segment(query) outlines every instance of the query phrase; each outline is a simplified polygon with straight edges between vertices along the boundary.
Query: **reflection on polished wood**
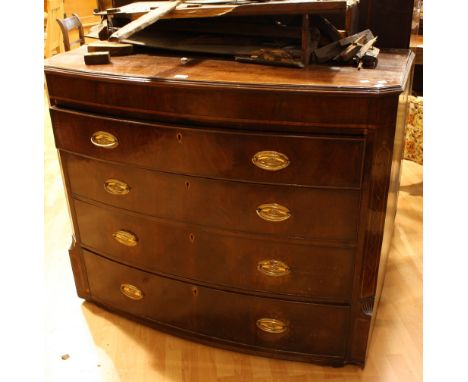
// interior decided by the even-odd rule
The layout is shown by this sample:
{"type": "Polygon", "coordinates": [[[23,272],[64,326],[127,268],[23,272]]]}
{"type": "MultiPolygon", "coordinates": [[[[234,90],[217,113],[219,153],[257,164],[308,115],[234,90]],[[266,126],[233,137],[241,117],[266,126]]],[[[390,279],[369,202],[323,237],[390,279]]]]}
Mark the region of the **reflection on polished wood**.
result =
{"type": "Polygon", "coordinates": [[[106,311],[77,297],[67,250],[70,244],[71,228],[58,160],[54,145],[47,105],[45,105],[44,140],[45,144],[45,228],[46,338],[44,360],[47,381],[153,382],[164,381],[224,381],[228,382],[249,381],[259,382],[274,381],[356,381],[383,382],[390,381],[422,381],[422,166],[403,160],[401,185],[394,238],[388,262],[386,279],[365,370],[355,366],[340,368],[321,367],[311,364],[264,358],[219,349],[184,340],[152,329],[106,311]],[[61,357],[66,354],[71,356],[64,361],[61,357]]]}

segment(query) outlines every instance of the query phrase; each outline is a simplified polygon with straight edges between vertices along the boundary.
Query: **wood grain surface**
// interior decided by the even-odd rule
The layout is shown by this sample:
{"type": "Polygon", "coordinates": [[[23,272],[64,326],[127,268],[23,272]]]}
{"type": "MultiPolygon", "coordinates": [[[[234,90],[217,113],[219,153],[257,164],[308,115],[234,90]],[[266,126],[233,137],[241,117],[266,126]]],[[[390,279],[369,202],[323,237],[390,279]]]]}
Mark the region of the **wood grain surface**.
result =
{"type": "Polygon", "coordinates": [[[46,336],[44,357],[47,381],[265,381],[421,381],[422,374],[422,167],[411,162],[404,161],[394,239],[390,249],[386,279],[369,351],[369,357],[364,371],[354,365],[338,369],[301,363],[275,360],[217,349],[177,338],[149,328],[106,311],[77,297],[67,251],[72,233],[57,156],[54,146],[48,113],[45,109],[45,232],[46,236],[45,257],[46,304],[45,308],[46,336]]]}
{"type": "Polygon", "coordinates": [[[257,235],[236,233],[168,221],[163,222],[133,213],[127,213],[112,207],[97,206],[77,200],[74,203],[82,245],[90,250],[120,262],[151,272],[191,282],[214,284],[222,289],[229,288],[246,292],[253,290],[278,297],[301,300],[308,297],[313,301],[325,301],[337,303],[345,303],[350,301],[355,250],[354,246],[346,247],[317,245],[303,240],[274,240],[271,236],[261,237],[257,235]],[[272,259],[284,262],[291,272],[280,276],[265,275],[257,270],[257,263],[267,259],[272,259]],[[114,239],[113,234],[122,229],[133,234],[137,237],[137,245],[131,247],[123,245],[114,239]]]}
{"type": "Polygon", "coordinates": [[[224,291],[157,276],[113,261],[84,250],[83,255],[93,301],[110,309],[151,321],[151,324],[160,325],[162,330],[168,330],[182,336],[221,345],[234,346],[238,349],[262,351],[268,354],[279,354],[287,356],[289,352],[304,354],[307,358],[330,357],[343,358],[346,350],[347,332],[349,323],[350,307],[346,305],[340,305],[309,303],[262,297],[224,291]],[[280,323],[281,327],[278,332],[268,332],[269,327],[259,331],[257,327],[259,319],[274,319],[280,323]],[[138,295],[135,300],[133,293],[128,297],[121,292],[122,285],[130,286],[130,291],[137,291],[138,295]]]}
{"type": "MultiPolygon", "coordinates": [[[[379,55],[379,63],[376,69],[358,70],[354,67],[342,67],[314,65],[303,69],[236,63],[231,60],[224,60],[202,57],[190,57],[186,65],[181,62],[182,54],[168,55],[155,55],[155,51],[147,50],[141,53],[129,56],[114,57],[111,64],[98,67],[86,65],[83,60],[83,54],[87,51],[85,46],[62,55],[53,56],[45,61],[45,68],[47,73],[59,73],[77,76],[91,74],[115,80],[115,75],[139,78],[143,78],[148,86],[148,79],[157,82],[170,82],[175,80],[180,83],[181,78],[185,84],[230,84],[236,87],[268,85],[272,90],[275,86],[297,90],[301,87],[305,90],[315,90],[311,87],[321,87],[336,91],[338,86],[340,92],[347,89],[355,93],[361,89],[366,93],[401,92],[410,70],[408,63],[413,57],[407,50],[382,52],[379,55]]],[[[52,97],[53,92],[49,89],[52,97]]]]}
{"type": "Polygon", "coordinates": [[[322,135],[318,136],[257,133],[179,125],[151,124],[105,117],[53,108],[51,113],[55,128],[55,139],[57,147],[64,150],[99,159],[155,170],[190,175],[233,180],[244,180],[262,183],[272,183],[313,186],[322,186],[360,188],[365,144],[365,137],[342,137],[334,135],[322,135]],[[275,151],[286,156],[289,163],[286,168],[276,171],[268,171],[253,164],[252,159],[256,154],[263,151],[275,151]],[[89,141],[95,131],[105,131],[115,136],[119,145],[113,149],[98,148],[89,141]]]}
{"type": "Polygon", "coordinates": [[[70,178],[71,190],[75,198],[90,200],[162,219],[208,226],[236,231],[276,235],[291,238],[312,239],[351,242],[356,241],[359,212],[359,202],[360,194],[359,190],[323,189],[222,181],[145,170],[95,161],[91,159],[61,152],[62,163],[70,178]],[[272,222],[260,217],[258,213],[259,207],[265,204],[276,204],[289,209],[290,217],[284,221],[272,222]],[[127,195],[113,195],[105,190],[104,185],[109,178],[124,182],[131,189],[127,195]]]}

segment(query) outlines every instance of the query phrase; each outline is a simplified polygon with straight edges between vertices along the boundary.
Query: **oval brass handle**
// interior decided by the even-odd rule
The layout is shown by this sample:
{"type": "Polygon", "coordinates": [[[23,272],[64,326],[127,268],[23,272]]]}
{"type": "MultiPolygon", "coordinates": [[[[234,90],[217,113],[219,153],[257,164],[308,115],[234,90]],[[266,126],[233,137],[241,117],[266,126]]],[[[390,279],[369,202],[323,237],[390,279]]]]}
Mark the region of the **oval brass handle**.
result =
{"type": "Polygon", "coordinates": [[[260,151],[255,154],[252,158],[252,163],[256,166],[264,170],[271,171],[277,171],[288,167],[290,163],[289,159],[286,155],[279,152],[273,151],[260,151]]]}
{"type": "Polygon", "coordinates": [[[259,217],[267,221],[272,222],[280,222],[289,219],[292,215],[289,210],[289,209],[283,206],[276,203],[272,203],[268,204],[263,204],[257,207],[256,212],[259,217]]]}
{"type": "Polygon", "coordinates": [[[272,259],[269,259],[258,262],[257,270],[264,274],[268,276],[274,276],[274,277],[286,275],[290,273],[290,269],[288,265],[281,261],[272,259]]]}
{"type": "Polygon", "coordinates": [[[118,145],[118,140],[115,136],[110,133],[103,131],[98,131],[93,133],[90,139],[93,145],[94,145],[101,148],[110,149],[116,148],[118,145]]]}
{"type": "Polygon", "coordinates": [[[287,327],[286,323],[280,320],[275,319],[271,318],[261,318],[256,321],[256,324],[259,329],[265,332],[278,334],[286,331],[287,327]]]}
{"type": "Polygon", "coordinates": [[[112,235],[115,240],[121,244],[131,247],[135,247],[138,243],[138,239],[136,235],[131,232],[123,230],[115,231],[112,235]]]}
{"type": "Polygon", "coordinates": [[[109,193],[113,195],[125,195],[129,193],[130,191],[130,186],[124,182],[121,181],[116,179],[107,179],[104,183],[104,189],[109,193]]]}
{"type": "Polygon", "coordinates": [[[139,300],[143,299],[143,293],[140,289],[133,285],[124,283],[126,284],[121,284],[120,289],[121,293],[125,295],[127,297],[133,300],[139,300]]]}

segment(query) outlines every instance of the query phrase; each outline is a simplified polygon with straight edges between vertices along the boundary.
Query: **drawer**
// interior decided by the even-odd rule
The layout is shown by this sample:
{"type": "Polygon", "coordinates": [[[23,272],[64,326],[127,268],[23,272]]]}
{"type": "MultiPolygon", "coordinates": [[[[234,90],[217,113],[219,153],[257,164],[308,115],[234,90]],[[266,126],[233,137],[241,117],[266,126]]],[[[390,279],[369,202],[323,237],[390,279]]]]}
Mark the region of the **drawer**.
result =
{"type": "Polygon", "coordinates": [[[364,139],[241,132],[237,131],[182,127],[126,121],[73,112],[52,108],[51,113],[53,122],[56,145],[61,149],[97,158],[131,164],[150,169],[185,174],[216,178],[244,180],[258,182],[356,188],[360,188],[364,145],[364,139]],[[94,145],[91,140],[93,134],[99,131],[109,133],[115,138],[116,145],[112,148],[97,147],[96,144],[113,145],[103,136],[94,139],[94,145]]]}
{"type": "Polygon", "coordinates": [[[280,235],[289,237],[352,241],[356,239],[359,210],[359,202],[360,192],[356,190],[322,189],[214,180],[145,170],[128,166],[107,163],[62,152],[61,156],[63,164],[67,170],[72,193],[76,195],[128,210],[146,214],[159,218],[238,231],[280,235]]]}
{"type": "Polygon", "coordinates": [[[340,356],[344,356],[349,316],[349,307],[294,302],[223,291],[161,277],[113,262],[84,250],[84,257],[92,299],[104,305],[166,326],[170,329],[176,329],[191,333],[196,333],[214,342],[228,342],[259,349],[279,350],[287,352],[340,356]]]}
{"type": "Polygon", "coordinates": [[[354,256],[354,248],[323,247],[309,245],[296,241],[267,240],[260,236],[237,235],[183,224],[169,224],[134,214],[125,213],[113,208],[98,207],[75,199],[74,203],[80,236],[81,245],[124,263],[153,272],[167,274],[220,286],[281,295],[285,298],[289,296],[307,298],[317,300],[328,300],[339,303],[349,302],[352,283],[354,256]]]}

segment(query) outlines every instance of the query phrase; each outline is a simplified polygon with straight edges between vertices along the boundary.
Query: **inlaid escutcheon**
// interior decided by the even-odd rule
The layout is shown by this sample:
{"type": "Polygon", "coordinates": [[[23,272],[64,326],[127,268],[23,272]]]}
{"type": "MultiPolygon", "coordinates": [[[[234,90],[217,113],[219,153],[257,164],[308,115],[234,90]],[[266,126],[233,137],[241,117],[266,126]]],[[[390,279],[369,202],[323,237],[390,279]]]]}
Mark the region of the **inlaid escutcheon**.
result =
{"type": "Polygon", "coordinates": [[[272,259],[266,259],[258,262],[257,269],[262,273],[268,276],[272,276],[276,277],[280,276],[284,276],[290,273],[290,269],[288,265],[281,261],[272,259]]]}
{"type": "Polygon", "coordinates": [[[124,230],[118,230],[112,234],[113,238],[118,242],[123,245],[127,246],[132,247],[136,246],[138,243],[138,238],[134,233],[124,230]]]}
{"type": "Polygon", "coordinates": [[[139,300],[143,299],[143,293],[140,289],[135,286],[130,284],[124,283],[125,284],[121,284],[120,289],[121,293],[127,297],[133,300],[139,300]]]}
{"type": "Polygon", "coordinates": [[[109,194],[116,195],[125,195],[129,193],[130,191],[130,186],[126,183],[122,181],[115,179],[107,179],[104,183],[104,188],[109,194]]]}
{"type": "Polygon", "coordinates": [[[252,158],[252,163],[259,168],[268,171],[277,171],[285,168],[289,166],[290,162],[288,157],[284,154],[279,152],[273,151],[260,151],[255,154],[252,158]]]}
{"type": "Polygon", "coordinates": [[[261,318],[256,321],[256,324],[259,329],[265,332],[276,334],[279,334],[284,332],[288,329],[286,323],[280,320],[271,318],[261,318]]]}
{"type": "Polygon", "coordinates": [[[117,147],[118,145],[118,139],[112,134],[108,132],[102,131],[97,131],[92,134],[92,135],[90,139],[92,144],[97,147],[108,149],[112,149],[117,147]]]}
{"type": "Polygon", "coordinates": [[[275,203],[270,203],[266,204],[263,204],[257,207],[256,212],[259,217],[267,221],[272,222],[280,222],[284,221],[288,219],[292,216],[288,208],[279,204],[275,203]]]}

